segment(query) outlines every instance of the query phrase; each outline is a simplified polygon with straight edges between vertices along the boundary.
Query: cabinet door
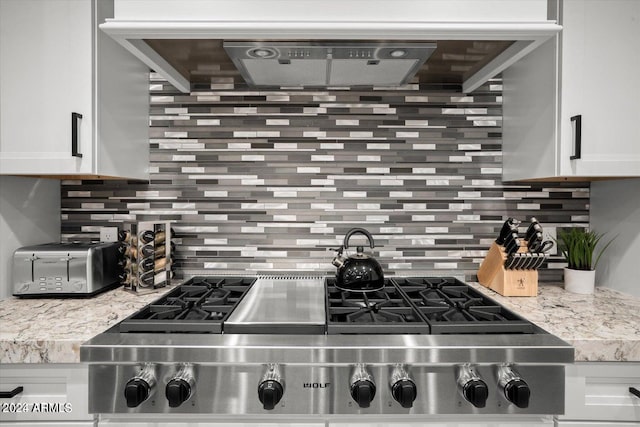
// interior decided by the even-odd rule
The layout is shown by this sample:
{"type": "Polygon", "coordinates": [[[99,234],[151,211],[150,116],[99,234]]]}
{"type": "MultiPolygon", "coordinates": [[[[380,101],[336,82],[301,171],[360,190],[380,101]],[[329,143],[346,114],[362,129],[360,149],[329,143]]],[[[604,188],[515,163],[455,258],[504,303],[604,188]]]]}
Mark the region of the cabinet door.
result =
{"type": "Polygon", "coordinates": [[[565,414],[557,417],[558,419],[570,421],[590,421],[611,420],[640,423],[640,399],[629,392],[630,386],[640,390],[640,363],[632,362],[611,363],[603,362],[592,362],[590,363],[577,363],[566,367],[565,408],[565,414]]]}
{"type": "Polygon", "coordinates": [[[428,417],[423,417],[421,421],[405,421],[373,422],[365,424],[361,422],[339,423],[328,423],[329,427],[366,427],[553,427],[553,421],[551,417],[540,417],[536,419],[529,417],[496,416],[478,417],[473,421],[464,421],[453,415],[447,416],[438,416],[435,420],[428,417]]]}
{"type": "Polygon", "coordinates": [[[561,115],[559,125],[561,139],[559,156],[561,175],[596,176],[640,176],[640,112],[638,74],[640,67],[640,3],[636,0],[564,0],[563,5],[562,23],[561,80],[561,115]],[[581,115],[581,159],[571,160],[576,132],[570,117],[581,115]]]}
{"type": "Polygon", "coordinates": [[[4,422],[19,422],[22,427],[28,422],[53,421],[71,426],[71,422],[84,421],[92,421],[94,417],[88,413],[88,366],[80,364],[1,364],[0,389],[4,391],[11,391],[18,387],[23,387],[23,391],[12,398],[6,398],[0,399],[0,419],[4,422]]]}
{"type": "Polygon", "coordinates": [[[146,421],[141,418],[132,418],[115,420],[101,419],[98,423],[98,427],[325,427],[325,423],[285,422],[243,422],[235,419],[231,422],[211,422],[203,421],[194,416],[180,417],[189,419],[185,421],[178,421],[172,420],[170,414],[167,421],[146,421]]]}
{"type": "Polygon", "coordinates": [[[94,40],[93,33],[93,1],[61,0],[1,0],[0,5],[0,174],[50,174],[91,173],[93,156],[93,133],[92,72],[94,64],[92,53],[94,40]],[[84,156],[72,157],[72,116],[74,112],[83,115],[78,121],[78,151],[84,156]]]}
{"type": "Polygon", "coordinates": [[[2,427],[95,427],[95,422],[65,422],[61,423],[53,422],[25,422],[13,423],[14,422],[6,423],[2,422],[2,427]]]}
{"type": "Polygon", "coordinates": [[[554,427],[637,427],[639,424],[632,422],[599,422],[581,421],[577,422],[573,421],[557,421],[554,427]]]}

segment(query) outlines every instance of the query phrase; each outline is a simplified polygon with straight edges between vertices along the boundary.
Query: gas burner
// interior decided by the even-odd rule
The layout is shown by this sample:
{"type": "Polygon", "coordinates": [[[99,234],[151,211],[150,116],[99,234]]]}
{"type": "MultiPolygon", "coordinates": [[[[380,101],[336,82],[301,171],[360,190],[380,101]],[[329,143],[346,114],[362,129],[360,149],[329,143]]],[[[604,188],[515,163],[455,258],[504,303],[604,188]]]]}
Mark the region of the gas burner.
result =
{"type": "Polygon", "coordinates": [[[327,313],[327,334],[376,334],[409,333],[429,334],[428,326],[417,310],[399,291],[390,280],[385,280],[385,285],[382,290],[369,292],[351,292],[338,289],[335,285],[335,279],[329,277],[326,281],[327,291],[326,309],[327,313]]]}
{"type": "MultiPolygon", "coordinates": [[[[389,299],[385,299],[381,301],[370,301],[366,294],[362,295],[363,300],[354,302],[350,301],[345,301],[345,306],[350,307],[350,306],[361,307],[356,311],[346,314],[346,321],[352,323],[385,322],[405,322],[404,317],[400,314],[385,309],[393,302],[389,299]]],[[[381,292],[375,292],[379,294],[381,292]]]]}
{"type": "Polygon", "coordinates": [[[454,278],[393,278],[394,282],[430,325],[432,334],[478,334],[501,333],[534,333],[533,325],[462,282],[454,278]]]}
{"type": "Polygon", "coordinates": [[[368,323],[372,322],[376,323],[383,322],[397,322],[401,323],[405,322],[404,318],[402,315],[389,311],[379,310],[376,305],[366,308],[364,308],[352,313],[346,315],[347,322],[354,323],[368,323]]]}
{"type": "Polygon", "coordinates": [[[158,319],[172,319],[177,317],[179,313],[183,311],[184,307],[180,306],[162,305],[152,305],[149,307],[150,313],[149,318],[158,319]]]}
{"type": "Polygon", "coordinates": [[[197,276],[184,283],[163,297],[126,319],[120,323],[120,332],[213,333],[221,333],[224,321],[242,298],[254,282],[255,278],[219,277],[201,277],[197,276]]]}
{"type": "Polygon", "coordinates": [[[226,304],[227,301],[231,293],[229,290],[219,288],[215,288],[207,295],[206,304],[226,304]]]}

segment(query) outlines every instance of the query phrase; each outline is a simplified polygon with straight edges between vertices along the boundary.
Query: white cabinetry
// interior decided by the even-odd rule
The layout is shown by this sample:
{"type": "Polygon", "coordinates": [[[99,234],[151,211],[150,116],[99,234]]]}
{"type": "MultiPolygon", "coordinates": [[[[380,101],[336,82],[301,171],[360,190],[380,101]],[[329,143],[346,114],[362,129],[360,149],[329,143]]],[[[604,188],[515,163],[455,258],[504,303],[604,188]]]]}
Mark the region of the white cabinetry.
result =
{"type": "Polygon", "coordinates": [[[182,417],[183,421],[147,421],[130,419],[128,420],[109,420],[101,419],[97,426],[102,427],[326,427],[325,423],[310,423],[298,422],[294,423],[282,422],[266,422],[262,421],[256,422],[244,422],[235,420],[223,423],[202,421],[192,417],[182,417]]]}
{"type": "Polygon", "coordinates": [[[509,68],[504,71],[503,124],[503,180],[563,179],[640,176],[640,89],[638,74],[640,67],[640,2],[633,0],[560,0],[550,2],[549,14],[563,26],[562,32],[509,68]],[[572,159],[578,137],[578,122],[576,117],[580,117],[581,150],[580,158],[572,159]]]}
{"type": "Polygon", "coordinates": [[[605,362],[593,362],[589,363],[578,363],[566,367],[567,380],[566,385],[565,414],[558,417],[557,427],[577,427],[587,425],[593,427],[604,425],[612,427],[623,427],[627,425],[638,425],[640,421],[640,397],[635,396],[629,390],[630,386],[640,390],[640,363],[632,362],[609,363],[605,362]]]}
{"type": "Polygon", "coordinates": [[[18,387],[23,387],[22,391],[13,397],[0,399],[1,412],[0,419],[0,424],[16,425],[45,427],[50,425],[87,426],[92,426],[94,417],[88,413],[88,366],[81,364],[1,364],[0,369],[0,391],[5,392],[13,390],[18,387]]]}
{"type": "Polygon", "coordinates": [[[163,421],[144,419],[129,417],[111,419],[99,418],[98,427],[231,427],[553,427],[553,421],[552,417],[527,417],[523,418],[518,416],[486,417],[475,417],[481,419],[474,421],[462,421],[457,416],[439,416],[435,418],[415,416],[412,421],[405,421],[392,417],[382,421],[379,419],[384,417],[359,419],[355,418],[349,422],[315,422],[279,420],[278,422],[267,421],[253,422],[235,418],[227,422],[208,422],[194,416],[188,415],[182,417],[182,421],[174,421],[170,415],[163,421]]]}
{"type": "Polygon", "coordinates": [[[97,27],[105,18],[113,15],[113,2],[109,0],[1,0],[0,5],[0,173],[4,175],[48,175],[97,176],[148,179],[148,69],[97,27]],[[71,152],[74,138],[77,143],[77,155],[71,152]],[[72,127],[77,127],[75,138],[72,134],[72,127]]]}
{"type": "MultiPolygon", "coordinates": [[[[366,424],[367,427],[549,427],[553,425],[553,421],[551,417],[527,417],[503,415],[494,417],[474,416],[474,420],[464,420],[464,417],[457,416],[441,416],[434,419],[424,417],[419,421],[410,421],[404,422],[395,420],[387,422],[370,422],[366,424]]],[[[347,423],[329,423],[327,427],[363,427],[365,424],[356,421],[347,423]]]]}

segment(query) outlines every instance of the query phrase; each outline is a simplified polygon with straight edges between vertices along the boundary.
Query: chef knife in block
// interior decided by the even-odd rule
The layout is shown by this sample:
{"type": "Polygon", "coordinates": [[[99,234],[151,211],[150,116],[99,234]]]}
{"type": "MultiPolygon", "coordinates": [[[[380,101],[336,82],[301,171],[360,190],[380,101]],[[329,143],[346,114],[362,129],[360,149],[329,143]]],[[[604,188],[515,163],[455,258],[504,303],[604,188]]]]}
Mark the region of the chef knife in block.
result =
{"type": "Polygon", "coordinates": [[[518,259],[517,254],[510,254],[512,255],[508,255],[504,263],[504,268],[507,269],[513,269],[516,264],[518,259]]]}
{"type": "Polygon", "coordinates": [[[536,257],[536,262],[534,265],[532,269],[534,270],[538,270],[542,265],[544,262],[546,258],[546,255],[543,253],[535,253],[536,257]]]}
{"type": "Polygon", "coordinates": [[[536,218],[532,217],[530,221],[530,223],[525,233],[525,240],[530,240],[531,236],[535,234],[537,232],[542,232],[542,228],[540,224],[536,218]]]}
{"type": "Polygon", "coordinates": [[[510,255],[516,253],[520,247],[520,241],[516,232],[514,232],[506,237],[504,247],[507,254],[508,255],[510,255]]]}
{"type": "Polygon", "coordinates": [[[495,242],[500,245],[504,245],[506,237],[512,232],[517,231],[517,226],[521,222],[513,218],[508,218],[504,223],[502,227],[498,237],[495,242]]]}

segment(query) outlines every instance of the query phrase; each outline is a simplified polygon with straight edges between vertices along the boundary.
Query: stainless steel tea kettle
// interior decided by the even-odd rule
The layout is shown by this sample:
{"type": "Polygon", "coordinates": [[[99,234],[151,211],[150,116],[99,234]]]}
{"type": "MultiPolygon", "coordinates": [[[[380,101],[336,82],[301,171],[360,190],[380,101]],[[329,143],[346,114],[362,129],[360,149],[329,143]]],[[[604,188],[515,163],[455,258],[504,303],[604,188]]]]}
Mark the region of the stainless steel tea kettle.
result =
{"type": "Polygon", "coordinates": [[[336,278],[336,287],[343,290],[357,292],[371,292],[381,290],[384,286],[384,276],[382,268],[378,262],[371,254],[365,253],[362,246],[358,246],[354,255],[348,256],[343,255],[344,251],[349,248],[349,240],[353,234],[362,234],[367,237],[371,249],[375,247],[373,238],[369,232],[362,228],[353,228],[346,233],[343,245],[337,250],[337,254],[333,259],[332,264],[337,267],[336,278]]]}

